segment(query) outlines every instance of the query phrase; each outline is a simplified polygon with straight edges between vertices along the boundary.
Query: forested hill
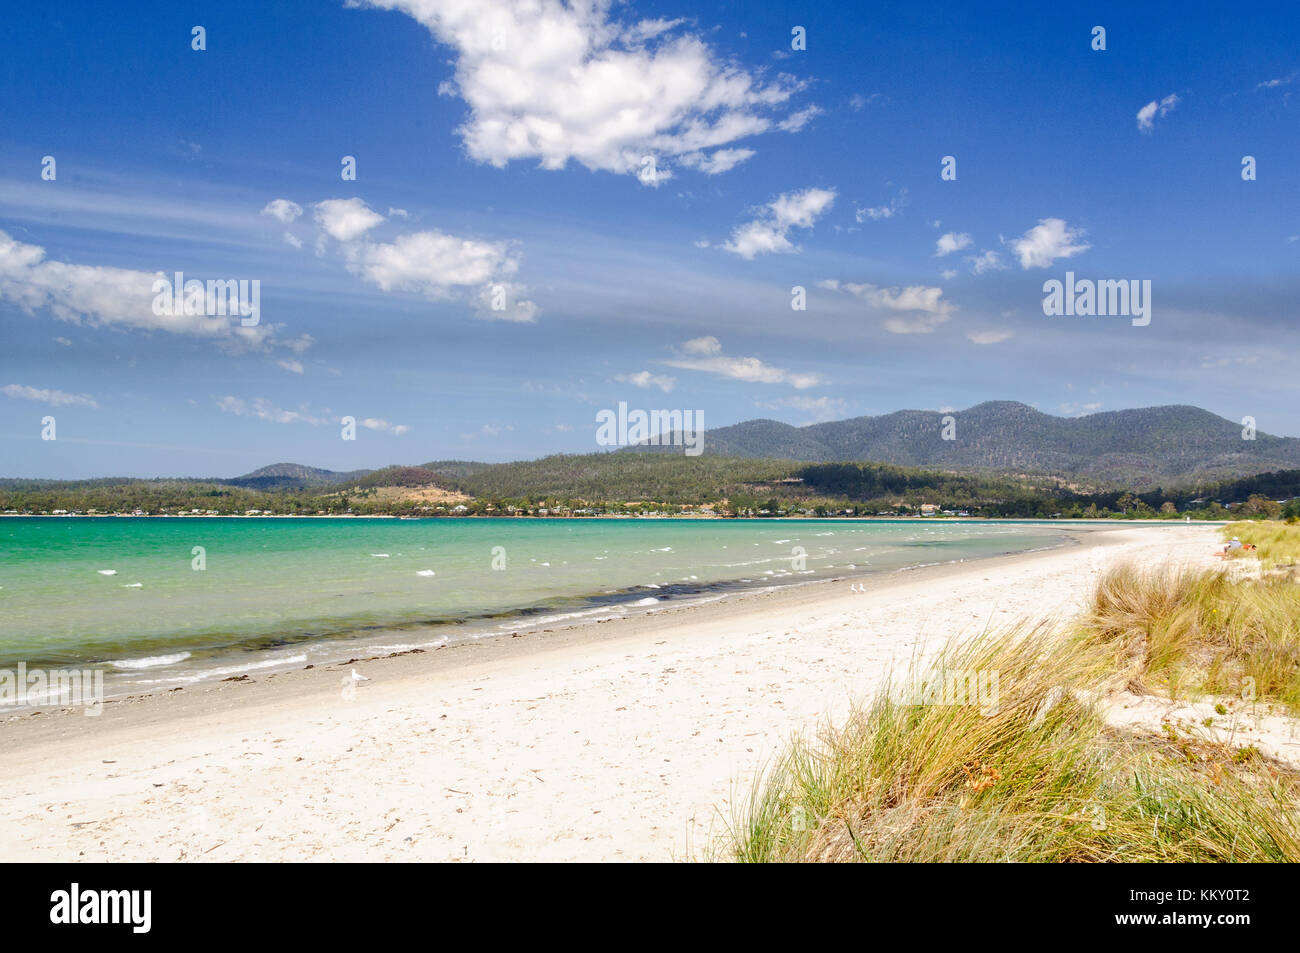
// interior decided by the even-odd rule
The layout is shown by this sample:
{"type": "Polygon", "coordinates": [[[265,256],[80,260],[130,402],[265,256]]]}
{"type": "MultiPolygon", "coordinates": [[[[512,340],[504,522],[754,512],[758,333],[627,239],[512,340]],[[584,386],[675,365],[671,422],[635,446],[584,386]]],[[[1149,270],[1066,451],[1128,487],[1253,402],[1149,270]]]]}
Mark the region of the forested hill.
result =
{"type": "MultiPolygon", "coordinates": [[[[704,454],[728,457],[781,458],[812,462],[871,461],[896,465],[1051,474],[1095,484],[1135,487],[1222,480],[1300,466],[1300,439],[1256,433],[1254,440],[1243,439],[1243,425],[1196,407],[1177,405],[1096,413],[1074,418],[1055,417],[1018,402],[994,400],[952,413],[951,439],[944,439],[944,412],[909,410],[798,427],[772,420],[753,420],[705,432],[704,454]]],[[[629,447],[632,452],[681,452],[680,447],[629,447]]]]}

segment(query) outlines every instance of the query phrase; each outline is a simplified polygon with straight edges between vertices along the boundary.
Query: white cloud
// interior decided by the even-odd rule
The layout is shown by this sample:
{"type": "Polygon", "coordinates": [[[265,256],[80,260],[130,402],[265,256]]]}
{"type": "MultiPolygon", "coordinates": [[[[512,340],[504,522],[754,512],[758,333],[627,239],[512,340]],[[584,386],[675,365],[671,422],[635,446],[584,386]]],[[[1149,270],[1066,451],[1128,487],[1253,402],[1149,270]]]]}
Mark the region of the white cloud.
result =
{"type": "Polygon", "coordinates": [[[1006,266],[998,252],[990,250],[983,250],[978,256],[966,256],[965,261],[971,264],[973,274],[980,275],[991,270],[1004,270],[1006,266]]]}
{"type": "Polygon", "coordinates": [[[704,336],[686,341],[681,347],[684,352],[695,355],[713,355],[721,353],[721,344],[715,336],[704,336]]]}
{"type": "Polygon", "coordinates": [[[436,300],[468,296],[479,318],[527,323],[536,321],[541,309],[529,299],[526,287],[509,279],[518,271],[519,260],[508,242],[491,242],[462,238],[432,229],[400,235],[390,242],[371,242],[360,237],[386,219],[357,198],[325,200],[315,205],[315,219],[322,232],[317,247],[323,252],[326,235],[337,240],[350,270],[385,292],[400,291],[419,293],[436,300]]]}
{"type": "Polygon", "coordinates": [[[819,283],[823,288],[846,291],[876,307],[904,311],[916,310],[936,314],[947,314],[956,309],[950,302],[942,301],[943,290],[937,287],[925,286],[910,286],[903,288],[887,288],[868,283],[857,283],[830,280],[819,283]]]}
{"type": "Polygon", "coordinates": [[[1061,404],[1059,409],[1064,413],[1073,417],[1079,417],[1088,415],[1099,411],[1103,406],[1101,402],[1085,403],[1070,402],[1061,404]]]}
{"type": "Polygon", "coordinates": [[[874,93],[869,96],[864,96],[860,94],[855,94],[849,98],[849,106],[856,111],[860,111],[867,106],[884,99],[884,94],[880,93],[874,93]]]}
{"type": "Polygon", "coordinates": [[[534,323],[541,311],[535,303],[527,298],[528,291],[524,285],[507,281],[498,281],[481,287],[477,294],[476,316],[485,320],[499,320],[520,323],[534,323]]]}
{"type": "Polygon", "coordinates": [[[681,158],[681,164],[688,167],[694,168],[709,175],[714,175],[726,172],[755,155],[755,150],[739,148],[737,149],[719,149],[707,155],[700,152],[688,153],[681,158]]]}
{"type": "Polygon", "coordinates": [[[657,387],[665,393],[671,392],[677,380],[671,376],[661,375],[655,375],[648,371],[644,370],[630,375],[616,375],[615,380],[621,382],[630,383],[639,388],[646,389],[650,387],[657,387]]]}
{"type": "Polygon", "coordinates": [[[965,233],[947,232],[936,241],[936,257],[942,257],[954,252],[962,250],[971,246],[973,242],[971,235],[965,233]]]}
{"type": "Polygon", "coordinates": [[[274,327],[264,324],[244,328],[236,316],[169,314],[155,315],[153,284],[162,277],[170,281],[173,276],[108,266],[80,265],[46,259],[45,248],[17,241],[0,229],[0,300],[10,300],[28,312],[47,307],[56,319],[80,325],[158,331],[209,338],[231,350],[264,349],[274,344],[274,327]]]}
{"type": "Polygon", "coordinates": [[[1171,94],[1158,101],[1153,100],[1141,108],[1136,115],[1138,129],[1143,132],[1149,133],[1153,130],[1155,117],[1163,118],[1180,103],[1180,98],[1175,94],[1171,94]]]}
{"type": "Polygon", "coordinates": [[[983,345],[995,344],[1009,339],[1014,336],[1012,332],[1004,330],[986,330],[984,331],[972,331],[967,333],[967,338],[976,344],[983,345]]]}
{"type": "Polygon", "coordinates": [[[303,207],[288,199],[278,198],[270,202],[261,210],[261,214],[268,215],[275,218],[285,224],[290,224],[303,214],[303,207]]]}
{"type": "Polygon", "coordinates": [[[284,424],[293,423],[307,423],[313,425],[321,425],[334,422],[308,410],[292,411],[278,407],[265,398],[256,398],[249,400],[232,396],[217,398],[216,404],[223,411],[242,417],[253,417],[271,422],[284,424]]]}
{"type": "Polygon", "coordinates": [[[1300,70],[1284,77],[1278,77],[1258,83],[1254,88],[1255,90],[1277,88],[1289,85],[1300,75],[1300,70]]]}
{"type": "Polygon", "coordinates": [[[1084,234],[1083,229],[1070,229],[1062,218],[1049,218],[1040,220],[1038,225],[1030,229],[1020,238],[1010,243],[1020,262],[1022,269],[1034,267],[1047,268],[1055,259],[1072,257],[1088,250],[1091,246],[1080,242],[1084,234]]]}
{"type": "Polygon", "coordinates": [[[812,415],[810,422],[820,422],[844,418],[846,411],[846,402],[840,398],[795,395],[764,402],[756,402],[757,406],[769,409],[792,408],[812,415]]]}
{"type": "Polygon", "coordinates": [[[1260,359],[1259,354],[1248,354],[1244,355],[1211,357],[1203,358],[1199,366],[1206,369],[1217,368],[1239,365],[1253,365],[1258,363],[1260,359]]]}
{"type": "Polygon", "coordinates": [[[715,337],[709,336],[690,340],[681,346],[685,355],[660,362],[666,365],[680,369],[701,371],[736,380],[764,383],[787,383],[799,391],[821,384],[823,379],[815,373],[798,373],[767,365],[757,357],[728,357],[721,354],[721,345],[715,337]]]}
{"type": "Polygon", "coordinates": [[[723,146],[774,129],[796,130],[811,117],[806,110],[782,117],[788,100],[802,85],[786,76],[767,84],[714,53],[698,36],[678,32],[685,20],[652,19],[626,24],[610,18],[611,0],[566,4],[553,0],[363,0],[370,6],[401,11],[419,21],[442,43],[454,49],[455,78],[440,85],[438,93],[463,98],[470,110],[458,130],[470,158],[501,167],[516,159],[536,159],[544,169],[560,169],[573,159],[590,169],[635,174],[644,156],[675,157],[723,146]]]}
{"type": "Polygon", "coordinates": [[[376,418],[366,418],[358,421],[359,425],[367,429],[382,432],[388,432],[393,434],[399,436],[407,432],[411,429],[408,425],[397,424],[393,424],[385,420],[376,418]]]}
{"type": "Polygon", "coordinates": [[[819,282],[819,286],[831,290],[848,292],[876,309],[910,313],[909,317],[889,317],[882,326],[893,334],[929,333],[948,320],[957,307],[950,302],[942,300],[943,289],[931,286],[914,286],[887,288],[869,283],[840,282],[832,279],[819,282]]]}
{"type": "Polygon", "coordinates": [[[301,375],[304,373],[304,368],[301,362],[293,359],[283,359],[276,362],[279,367],[296,374],[301,375]]]}
{"type": "Polygon", "coordinates": [[[505,243],[490,243],[463,239],[436,231],[423,231],[400,236],[393,243],[366,243],[349,250],[351,264],[365,279],[385,291],[400,289],[417,291],[436,297],[446,296],[450,288],[483,285],[497,275],[514,273],[518,262],[509,256],[505,243]]]}
{"type": "Polygon", "coordinates": [[[385,220],[383,216],[369,208],[361,198],[354,198],[344,199],[329,199],[316,204],[314,215],[317,224],[331,237],[340,242],[348,242],[360,236],[385,220]]]}
{"type": "Polygon", "coordinates": [[[286,231],[283,234],[283,240],[288,244],[295,248],[302,248],[302,241],[290,232],[286,231]]]}
{"type": "Polygon", "coordinates": [[[903,208],[909,203],[908,192],[905,188],[885,206],[864,208],[857,208],[855,212],[856,221],[860,223],[870,220],[876,221],[891,219],[903,208]]]}
{"type": "MultiPolygon", "coordinates": [[[[223,411],[241,417],[251,417],[279,424],[304,423],[315,426],[338,423],[338,418],[331,417],[328,411],[315,412],[305,407],[298,411],[281,408],[266,398],[245,399],[232,396],[225,396],[215,400],[217,405],[223,411]]],[[[360,426],[373,431],[386,432],[400,436],[411,429],[408,425],[391,423],[380,418],[366,418],[358,421],[360,426]]]]}
{"type": "Polygon", "coordinates": [[[787,237],[792,228],[811,228],[817,218],[833,204],[837,193],[832,189],[811,188],[798,192],[784,193],[762,208],[760,217],[733,230],[730,240],[720,247],[751,261],[757,254],[790,252],[797,250],[787,237]]]}
{"type": "Polygon", "coordinates": [[[824,111],[820,107],[813,105],[798,111],[776,124],[778,129],[788,132],[795,132],[800,130],[810,121],[824,111]]]}
{"type": "Polygon", "coordinates": [[[53,389],[40,389],[24,385],[10,384],[0,388],[0,392],[11,398],[29,400],[56,406],[84,406],[97,409],[99,405],[89,394],[73,394],[53,389]]]}

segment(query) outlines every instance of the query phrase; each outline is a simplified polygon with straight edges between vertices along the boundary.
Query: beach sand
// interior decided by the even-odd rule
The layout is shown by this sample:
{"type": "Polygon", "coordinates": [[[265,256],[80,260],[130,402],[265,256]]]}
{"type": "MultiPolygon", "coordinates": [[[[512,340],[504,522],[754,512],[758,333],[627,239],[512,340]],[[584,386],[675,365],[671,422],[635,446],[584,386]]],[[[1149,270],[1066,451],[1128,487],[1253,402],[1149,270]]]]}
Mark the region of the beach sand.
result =
{"type": "Polygon", "coordinates": [[[296,860],[670,860],[697,857],[790,737],[846,715],[851,701],[869,697],[889,668],[954,637],[1025,618],[1066,618],[1079,610],[1102,569],[1121,560],[1215,566],[1216,528],[1166,525],[1080,530],[1077,544],[1062,549],[742,595],[610,622],[510,636],[442,649],[203,686],[109,703],[97,718],[75,711],[23,712],[0,719],[0,858],[7,860],[170,861],[296,860]],[[369,679],[350,689],[341,683],[353,668],[369,679]]]}

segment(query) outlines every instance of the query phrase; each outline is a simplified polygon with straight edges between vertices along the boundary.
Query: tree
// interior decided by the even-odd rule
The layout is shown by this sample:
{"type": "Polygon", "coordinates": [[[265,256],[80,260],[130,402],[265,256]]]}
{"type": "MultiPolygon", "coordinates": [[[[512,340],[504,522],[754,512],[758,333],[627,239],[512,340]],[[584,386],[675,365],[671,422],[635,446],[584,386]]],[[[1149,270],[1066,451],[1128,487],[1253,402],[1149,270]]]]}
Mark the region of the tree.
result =
{"type": "Polygon", "coordinates": [[[1241,508],[1242,515],[1253,517],[1263,517],[1269,519],[1276,518],[1281,515],[1283,509],[1282,505],[1259,494],[1252,494],[1241,508]]]}

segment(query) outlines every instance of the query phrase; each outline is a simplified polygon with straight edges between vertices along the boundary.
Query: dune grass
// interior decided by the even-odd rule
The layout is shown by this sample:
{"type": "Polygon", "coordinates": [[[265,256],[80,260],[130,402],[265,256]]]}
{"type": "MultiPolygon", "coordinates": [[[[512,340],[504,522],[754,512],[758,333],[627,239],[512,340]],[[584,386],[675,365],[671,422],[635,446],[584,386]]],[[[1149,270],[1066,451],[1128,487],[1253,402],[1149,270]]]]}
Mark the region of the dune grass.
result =
{"type": "Polygon", "coordinates": [[[1240,521],[1227,524],[1221,531],[1225,540],[1237,536],[1242,543],[1255,545],[1257,549],[1253,554],[1239,549],[1231,554],[1231,558],[1240,558],[1257,555],[1264,569],[1272,569],[1300,566],[1300,524],[1262,520],[1258,521],[1240,521]]]}
{"type": "Polygon", "coordinates": [[[1125,566],[1109,571],[1099,583],[1079,634],[1085,643],[1108,649],[1113,670],[1140,691],[1158,688],[1175,697],[1209,694],[1280,702],[1300,715],[1300,585],[1285,576],[1272,575],[1231,581],[1228,573],[1172,569],[1144,571],[1125,566]]]}
{"type": "Polygon", "coordinates": [[[769,861],[1086,861],[1213,862],[1300,861],[1300,773],[1260,754],[1180,734],[1167,724],[1163,732],[1133,733],[1108,726],[1094,704],[1116,688],[1187,687],[1237,692],[1244,678],[1253,677],[1260,696],[1296,703],[1299,587],[1285,580],[1231,583],[1223,572],[1143,573],[1124,567],[1104,576],[1087,617],[1069,630],[1019,627],[951,646],[930,663],[886,687],[838,728],[827,728],[817,739],[796,741],[755,788],[718,850],[718,860],[769,861]],[[967,682],[994,686],[996,703],[925,690],[953,681],[952,673],[997,673],[967,682]]]}

